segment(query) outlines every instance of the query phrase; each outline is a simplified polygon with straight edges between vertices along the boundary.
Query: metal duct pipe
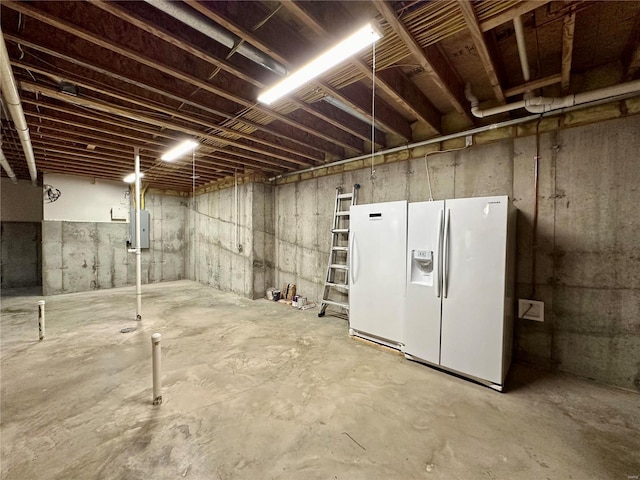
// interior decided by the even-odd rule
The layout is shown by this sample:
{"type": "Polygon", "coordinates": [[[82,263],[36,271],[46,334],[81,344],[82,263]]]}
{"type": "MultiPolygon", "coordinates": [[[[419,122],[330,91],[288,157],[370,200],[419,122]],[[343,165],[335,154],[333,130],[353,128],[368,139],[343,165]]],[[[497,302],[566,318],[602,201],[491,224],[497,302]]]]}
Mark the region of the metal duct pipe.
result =
{"type": "Polygon", "coordinates": [[[241,39],[234,34],[218,26],[207,21],[188,8],[184,6],[179,2],[164,0],[144,0],[149,4],[176,19],[188,25],[194,29],[231,49],[239,45],[236,52],[280,76],[284,76],[288,73],[286,68],[281,64],[266,55],[252,46],[245,43],[240,44],[241,39]]]}
{"type": "Polygon", "coordinates": [[[622,84],[559,98],[545,97],[535,97],[504,105],[481,110],[479,108],[479,101],[471,91],[470,84],[466,84],[465,91],[466,98],[471,102],[471,111],[474,116],[481,118],[518,109],[523,108],[532,113],[543,113],[555,110],[607,99],[630,94],[640,93],[640,79],[622,84]]]}
{"type": "Polygon", "coordinates": [[[34,186],[37,184],[37,172],[35,159],[29,133],[29,130],[21,103],[16,84],[13,74],[7,49],[1,29],[0,30],[0,79],[3,95],[6,100],[8,110],[12,118],[20,140],[25,156],[31,179],[34,186]]]}
{"type": "MultiPolygon", "coordinates": [[[[284,77],[289,73],[286,67],[249,44],[241,43],[241,39],[234,34],[219,26],[205,20],[198,14],[181,3],[169,0],[144,0],[149,4],[160,10],[166,14],[196,30],[208,37],[232,49],[239,45],[235,51],[239,54],[269,70],[279,76],[284,77]]],[[[337,99],[327,95],[322,100],[371,125],[372,121],[354,109],[337,99]]],[[[389,133],[377,124],[376,128],[389,133]]]]}
{"type": "Polygon", "coordinates": [[[3,168],[7,174],[7,175],[15,185],[19,182],[16,176],[6,158],[3,151],[2,150],[0,146],[0,164],[3,168]]]}
{"type": "MultiPolygon", "coordinates": [[[[522,70],[525,84],[530,80],[530,75],[529,64],[526,49],[522,19],[522,16],[518,16],[512,20],[513,22],[519,55],[522,70]]],[[[527,93],[525,91],[525,96],[527,93]]]]}

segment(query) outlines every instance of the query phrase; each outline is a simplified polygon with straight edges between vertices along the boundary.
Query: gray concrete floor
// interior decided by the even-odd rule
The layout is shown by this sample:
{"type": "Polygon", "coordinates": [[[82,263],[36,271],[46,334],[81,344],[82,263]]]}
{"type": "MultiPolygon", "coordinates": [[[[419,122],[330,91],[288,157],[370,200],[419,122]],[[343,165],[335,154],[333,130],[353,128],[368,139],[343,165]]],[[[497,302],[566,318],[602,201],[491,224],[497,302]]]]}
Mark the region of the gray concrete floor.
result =
{"type": "Polygon", "coordinates": [[[346,321],[331,317],[318,318],[314,310],[302,312],[267,300],[252,301],[187,281],[144,286],[144,316],[135,333],[122,334],[119,329],[135,325],[135,290],[128,288],[47,297],[45,341],[37,342],[37,297],[7,297],[2,299],[1,336],[1,479],[286,479],[631,479],[640,475],[640,396],[564,375],[553,374],[522,365],[514,365],[504,394],[411,362],[396,354],[348,337],[346,321]],[[151,333],[163,334],[163,405],[151,406],[151,333]]]}

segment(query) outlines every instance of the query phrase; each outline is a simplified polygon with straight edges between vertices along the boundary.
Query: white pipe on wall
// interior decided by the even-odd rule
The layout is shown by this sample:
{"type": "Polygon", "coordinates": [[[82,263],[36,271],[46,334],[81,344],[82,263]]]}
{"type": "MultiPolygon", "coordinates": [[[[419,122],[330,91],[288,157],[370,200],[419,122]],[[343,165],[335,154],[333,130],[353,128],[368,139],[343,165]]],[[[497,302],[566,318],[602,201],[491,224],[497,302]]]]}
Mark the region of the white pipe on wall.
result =
{"type": "Polygon", "coordinates": [[[520,61],[524,79],[525,84],[530,80],[530,74],[528,58],[526,50],[526,46],[524,36],[524,31],[523,27],[522,18],[519,16],[515,18],[514,17],[513,22],[516,38],[520,61]]]}
{"type": "MultiPolygon", "coordinates": [[[[405,151],[424,146],[436,144],[455,139],[471,136],[500,128],[504,128],[529,122],[539,120],[539,115],[528,115],[528,116],[499,122],[433,138],[376,152],[376,156],[382,156],[405,151]]],[[[269,178],[268,181],[272,182],[279,179],[340,165],[371,158],[371,153],[340,160],[321,165],[282,174],[269,178]]],[[[559,108],[546,113],[554,115],[575,110],[589,106],[593,106],[614,100],[613,98],[604,98],[596,100],[589,100],[579,105],[577,104],[572,107],[559,108]]],[[[634,96],[640,92],[640,84],[638,88],[631,93],[616,96],[616,100],[620,100],[634,96]]],[[[472,96],[468,84],[465,93],[472,96]]],[[[580,99],[585,100],[587,94],[580,99]]],[[[476,111],[483,112],[478,109],[476,104],[476,111]]],[[[506,111],[511,110],[507,107],[506,111]]],[[[594,92],[588,92],[589,95],[594,92]]],[[[477,98],[473,97],[476,102],[477,98]]]]}
{"type": "Polygon", "coordinates": [[[162,403],[161,384],[161,333],[155,333],[151,336],[152,350],[152,370],[153,392],[153,405],[158,405],[162,403]]]}
{"type": "Polygon", "coordinates": [[[140,191],[140,163],[139,148],[134,148],[135,162],[135,216],[136,228],[135,234],[136,248],[135,252],[136,260],[136,319],[141,320],[142,299],[141,278],[141,241],[140,228],[141,230],[140,219],[141,196],[140,191]]]}
{"type": "Polygon", "coordinates": [[[2,87],[2,91],[7,103],[7,107],[11,116],[18,134],[25,156],[31,179],[34,186],[37,184],[37,172],[35,159],[29,133],[29,130],[21,103],[16,84],[13,74],[7,49],[1,29],[0,30],[0,80],[2,87]]]}
{"type": "Polygon", "coordinates": [[[481,118],[518,109],[523,108],[532,113],[544,113],[560,109],[608,99],[615,99],[613,98],[631,94],[640,93],[640,80],[634,81],[582,93],[569,95],[561,98],[541,97],[530,98],[504,105],[483,110],[479,109],[479,101],[471,91],[469,83],[466,85],[465,92],[466,97],[471,103],[471,111],[474,116],[481,118]]]}
{"type": "Polygon", "coordinates": [[[0,146],[0,164],[5,171],[7,175],[14,184],[18,184],[18,180],[15,174],[5,156],[3,151],[0,146]]]}

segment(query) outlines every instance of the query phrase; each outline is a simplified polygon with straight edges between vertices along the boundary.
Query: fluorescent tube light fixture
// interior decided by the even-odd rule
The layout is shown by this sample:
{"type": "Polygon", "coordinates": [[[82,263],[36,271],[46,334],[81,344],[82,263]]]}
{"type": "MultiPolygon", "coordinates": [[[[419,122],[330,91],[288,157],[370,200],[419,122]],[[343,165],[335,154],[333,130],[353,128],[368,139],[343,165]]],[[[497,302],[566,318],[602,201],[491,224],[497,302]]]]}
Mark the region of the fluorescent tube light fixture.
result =
{"type": "Polygon", "coordinates": [[[172,161],[178,158],[196,147],[198,143],[192,140],[186,140],[175,147],[168,151],[162,155],[161,160],[166,161],[172,161]]]}
{"type": "MultiPolygon", "coordinates": [[[[124,182],[129,183],[134,183],[135,179],[135,173],[131,173],[125,177],[123,178],[124,182]]],[[[140,178],[144,177],[144,173],[140,173],[140,178]]]]}
{"type": "Polygon", "coordinates": [[[372,23],[369,23],[350,36],[295,72],[283,79],[283,80],[264,92],[258,97],[258,101],[264,104],[269,105],[284,96],[302,86],[314,78],[325,72],[366,47],[372,44],[383,36],[372,23]]]}

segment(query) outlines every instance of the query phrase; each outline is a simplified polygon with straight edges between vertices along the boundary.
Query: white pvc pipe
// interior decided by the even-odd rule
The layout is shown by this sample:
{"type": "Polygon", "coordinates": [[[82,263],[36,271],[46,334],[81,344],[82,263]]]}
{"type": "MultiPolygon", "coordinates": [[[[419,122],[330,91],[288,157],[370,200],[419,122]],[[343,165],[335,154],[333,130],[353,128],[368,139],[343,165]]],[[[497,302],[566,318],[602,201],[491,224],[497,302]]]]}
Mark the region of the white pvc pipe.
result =
{"type": "Polygon", "coordinates": [[[12,118],[22,146],[33,185],[37,185],[37,172],[35,159],[29,133],[29,130],[21,103],[11,65],[6,45],[0,28],[0,81],[2,88],[2,92],[7,104],[7,107],[12,118]]]}
{"type": "Polygon", "coordinates": [[[524,79],[525,84],[530,80],[530,74],[528,58],[526,50],[526,46],[524,36],[524,32],[522,19],[519,15],[513,19],[513,22],[516,38],[520,61],[524,79]]]}
{"type": "Polygon", "coordinates": [[[158,405],[162,403],[161,384],[161,333],[155,333],[151,336],[152,350],[153,394],[153,405],[158,405]]]}
{"type": "Polygon", "coordinates": [[[542,113],[583,104],[609,99],[626,95],[640,93],[640,80],[633,81],[596,90],[558,98],[540,97],[531,98],[508,104],[496,107],[480,110],[478,104],[478,99],[472,93],[468,83],[465,89],[465,94],[467,98],[471,103],[471,111],[474,116],[481,118],[518,109],[523,108],[532,113],[542,113]]]}
{"type": "Polygon", "coordinates": [[[18,183],[18,180],[10,165],[5,156],[3,151],[0,146],[0,164],[7,174],[7,175],[15,185],[18,183]]]}
{"type": "Polygon", "coordinates": [[[142,318],[141,312],[142,308],[141,270],[141,259],[140,208],[141,197],[140,188],[140,161],[139,150],[136,146],[134,150],[135,158],[135,218],[136,228],[135,234],[136,248],[135,252],[136,258],[136,318],[139,322],[142,318]]]}
{"type": "Polygon", "coordinates": [[[39,341],[43,340],[45,336],[45,302],[45,300],[38,301],[38,319],[39,337],[39,341]]]}

